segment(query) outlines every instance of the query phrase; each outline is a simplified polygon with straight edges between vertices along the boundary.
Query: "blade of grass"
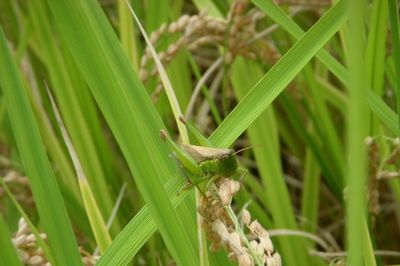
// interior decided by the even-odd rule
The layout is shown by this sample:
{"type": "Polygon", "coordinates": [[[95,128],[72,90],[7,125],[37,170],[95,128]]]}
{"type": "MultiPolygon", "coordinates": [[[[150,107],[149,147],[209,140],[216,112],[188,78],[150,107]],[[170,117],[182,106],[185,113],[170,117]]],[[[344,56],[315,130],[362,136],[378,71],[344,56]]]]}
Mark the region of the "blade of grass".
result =
{"type": "Polygon", "coordinates": [[[221,17],[222,15],[221,11],[218,8],[213,2],[214,1],[204,0],[193,0],[194,3],[199,11],[203,11],[206,10],[209,15],[217,17],[221,17]]]}
{"type": "MultiPolygon", "coordinates": [[[[130,244],[127,243],[125,243],[125,247],[126,247],[130,244]]],[[[129,236],[131,237],[132,237],[136,236],[133,234],[132,235],[129,236]]],[[[122,235],[125,237],[129,237],[128,235],[122,235]]],[[[217,129],[218,132],[220,129],[217,129]]],[[[233,139],[229,140],[232,141],[233,141],[233,139]]],[[[217,142],[216,144],[218,144],[217,142]]],[[[133,219],[132,221],[134,221],[133,219]]],[[[106,253],[107,255],[107,252],[106,253]]]]}
{"type": "Polygon", "coordinates": [[[343,150],[338,133],[338,129],[333,120],[331,115],[321,94],[322,89],[318,84],[314,76],[314,71],[310,64],[304,68],[303,72],[309,98],[305,98],[305,102],[309,99],[313,108],[312,112],[309,108],[310,104],[306,102],[304,104],[305,108],[309,111],[308,113],[313,122],[315,131],[321,139],[323,152],[320,154],[324,154],[329,162],[328,166],[330,166],[331,171],[338,181],[339,185],[343,183],[343,178],[345,165],[345,161],[342,156],[343,150]]]}
{"type": "Polygon", "coordinates": [[[0,74],[2,78],[0,82],[7,104],[8,112],[23,165],[29,179],[33,194],[40,217],[49,240],[49,244],[56,262],[59,265],[81,265],[82,263],[69,219],[57,184],[45,151],[28,99],[22,87],[22,83],[10,53],[2,30],[0,30],[0,74]]]}
{"type": "Polygon", "coordinates": [[[365,261],[365,265],[375,266],[378,264],[377,263],[374,252],[374,248],[371,241],[371,237],[370,233],[367,222],[364,218],[364,221],[362,225],[361,224],[364,239],[361,241],[366,244],[364,245],[363,246],[363,252],[365,255],[364,257],[365,261]]]}
{"type": "Polygon", "coordinates": [[[306,142],[313,153],[320,166],[323,173],[326,181],[338,197],[340,200],[342,191],[342,185],[339,178],[333,174],[330,166],[330,162],[324,154],[324,150],[320,148],[317,140],[314,135],[311,135],[303,125],[303,121],[300,116],[298,112],[295,108],[295,102],[290,95],[284,94],[282,97],[288,117],[291,122],[301,138],[306,142]]]}
{"type": "Polygon", "coordinates": [[[22,207],[12,193],[9,188],[4,181],[2,177],[0,177],[0,184],[3,188],[7,195],[10,199],[13,204],[18,211],[21,216],[25,219],[25,221],[29,228],[32,232],[35,237],[38,244],[43,250],[44,253],[48,261],[53,264],[55,263],[54,259],[48,246],[41,237],[39,232],[37,228],[34,225],[22,207]]]}
{"type": "Polygon", "coordinates": [[[82,84],[78,84],[76,79],[71,76],[72,71],[68,69],[62,54],[62,50],[57,47],[51,32],[50,20],[46,13],[47,9],[44,1],[34,1],[30,3],[30,10],[35,31],[37,35],[37,41],[42,49],[43,60],[49,68],[50,79],[55,96],[58,100],[59,106],[72,140],[76,147],[78,156],[83,168],[87,174],[88,178],[96,199],[102,207],[102,211],[103,217],[108,217],[112,211],[113,203],[109,192],[105,174],[103,170],[105,163],[103,165],[99,157],[99,153],[94,142],[94,136],[90,133],[89,124],[85,118],[89,112],[82,107],[90,104],[89,101],[84,104],[80,104],[78,98],[79,94],[75,91],[84,90],[88,89],[82,84]]]}
{"type": "Polygon", "coordinates": [[[379,118],[387,127],[393,134],[398,135],[400,134],[400,131],[396,113],[378,96],[370,90],[368,90],[366,100],[369,107],[379,118]]]}
{"type": "Polygon", "coordinates": [[[0,247],[1,245],[0,252],[0,264],[2,265],[6,265],[21,266],[24,264],[22,264],[18,255],[15,247],[11,241],[11,235],[5,222],[2,215],[0,213],[0,247]]]}
{"type": "Polygon", "coordinates": [[[392,49],[393,56],[394,60],[395,72],[396,73],[395,77],[396,83],[395,82],[396,87],[392,89],[396,92],[397,111],[398,119],[398,124],[400,128],[400,39],[399,12],[398,1],[390,0],[389,3],[389,17],[391,28],[391,35],[393,48],[392,49]]]}
{"type": "Polygon", "coordinates": [[[224,147],[229,146],[258,116],[268,105],[272,103],[277,96],[283,91],[286,86],[304,66],[322,47],[341,26],[347,18],[347,14],[344,2],[340,0],[336,5],[329,9],[319,21],[292,47],[251,90],[220,125],[221,130],[215,131],[211,137],[213,143],[217,143],[224,147]]]}
{"type": "MultiPolygon", "coordinates": [[[[181,105],[182,110],[186,110],[186,107],[188,103],[192,92],[189,88],[193,88],[192,78],[189,63],[185,51],[180,51],[175,57],[173,61],[169,64],[167,68],[167,72],[172,84],[178,99],[178,101],[181,105]],[[181,73],[177,76],[176,73],[181,73]]],[[[175,42],[172,39],[171,42],[175,42]]]]}
{"type": "MultiPolygon", "coordinates": [[[[373,0],[370,28],[367,42],[366,59],[368,83],[373,92],[381,97],[384,91],[384,67],[386,52],[385,44],[386,45],[387,26],[388,6],[387,1],[373,0]]],[[[379,122],[376,114],[372,117],[370,134],[373,135],[379,134],[379,122]]]]}
{"type": "MultiPolygon", "coordinates": [[[[251,145],[259,145],[264,148],[256,148],[253,150],[257,163],[257,167],[263,182],[266,200],[270,202],[270,209],[275,228],[280,228],[297,229],[294,212],[291,201],[285,182],[281,167],[279,140],[273,106],[269,106],[252,124],[247,130],[251,145]]],[[[243,58],[237,58],[233,65],[232,74],[232,82],[235,93],[240,101],[250,88],[261,78],[263,73],[260,67],[252,61],[244,61],[243,58]]],[[[283,263],[290,265],[298,264],[303,265],[309,264],[306,255],[307,251],[303,242],[289,238],[283,238],[279,240],[282,250],[279,251],[283,259],[283,263]]]]}
{"type": "Polygon", "coordinates": [[[320,169],[318,165],[317,161],[309,148],[306,151],[304,166],[304,174],[303,176],[304,188],[302,192],[302,196],[301,211],[302,215],[306,220],[303,227],[305,230],[311,233],[315,233],[317,228],[318,222],[319,193],[320,179],[320,169]]]}
{"type": "MultiPolygon", "coordinates": [[[[367,55],[366,53],[367,75],[368,81],[371,88],[370,94],[377,95],[381,97],[384,91],[384,80],[385,68],[386,46],[385,48],[386,41],[387,27],[388,5],[387,1],[374,1],[372,7],[371,24],[368,38],[367,55]]],[[[363,236],[364,238],[363,243],[367,243],[363,247],[363,254],[366,265],[376,265],[375,258],[373,252],[373,246],[372,242],[376,242],[374,234],[370,235],[368,225],[364,219],[363,230],[363,236]]],[[[370,135],[376,135],[381,133],[377,119],[377,112],[382,112],[382,110],[378,110],[375,114],[371,121],[370,131],[370,135]]],[[[394,194],[398,196],[398,186],[389,183],[394,194]]],[[[382,101],[383,108],[387,108],[387,105],[382,101]]],[[[393,48],[394,50],[399,48],[394,43],[393,48]]],[[[399,127],[395,125],[394,129],[398,131],[399,127]]],[[[399,37],[397,32],[397,43],[399,37]]],[[[397,10],[393,13],[398,13],[398,8],[397,10]]],[[[378,260],[378,264],[383,263],[378,260]]],[[[378,97],[376,97],[380,100],[382,100],[378,97]]],[[[395,118],[395,124],[397,122],[395,118]]]]}
{"type": "MultiPolygon", "coordinates": [[[[37,97],[37,88],[33,78],[28,80],[34,89],[25,89],[25,90],[32,105],[44,143],[50,158],[53,163],[56,162],[54,168],[59,171],[55,171],[56,177],[59,182],[60,189],[65,201],[68,212],[76,225],[86,233],[88,237],[91,237],[91,232],[87,218],[84,213],[77,183],[69,162],[64,153],[60,145],[50,122],[43,108],[43,103],[39,97],[37,97]]],[[[29,76],[31,73],[33,77],[35,62],[36,61],[30,62],[26,60],[27,46],[29,41],[31,41],[33,29],[32,23],[28,23],[24,27],[19,39],[17,50],[14,57],[16,62],[24,63],[24,72],[29,76]]],[[[19,12],[14,4],[15,12],[19,12]]],[[[21,21],[25,20],[21,13],[21,21]]],[[[26,85],[29,82],[25,81],[26,85]]]]}
{"type": "Polygon", "coordinates": [[[293,138],[293,135],[297,135],[301,133],[297,130],[299,129],[290,123],[286,123],[287,115],[282,112],[276,112],[275,114],[280,137],[283,144],[287,146],[291,151],[293,155],[299,158],[302,156],[303,152],[303,144],[302,140],[297,138],[293,138]]]}
{"type": "Polygon", "coordinates": [[[385,64],[385,77],[386,77],[388,81],[388,85],[394,88],[396,86],[395,83],[396,83],[395,76],[396,75],[395,72],[394,60],[392,55],[391,55],[387,57],[385,64]]]}
{"type": "Polygon", "coordinates": [[[158,71],[165,89],[167,96],[175,118],[176,123],[180,133],[180,137],[182,138],[182,142],[188,144],[189,142],[188,134],[184,125],[179,120],[182,115],[183,117],[178,101],[171,83],[158,55],[150,41],[148,37],[137,16],[132,8],[126,0],[126,2],[130,11],[138,26],[146,42],[154,60],[158,71]]]}
{"type": "MultiPolygon", "coordinates": [[[[284,12],[274,1],[270,0],[251,0],[256,5],[262,10],[278,24],[292,35],[297,39],[300,39],[305,33],[300,26],[299,26],[287,15],[284,12]]],[[[325,50],[321,50],[316,55],[339,80],[346,84],[348,81],[348,72],[343,65],[342,65],[325,50]]],[[[343,0],[336,1],[336,5],[343,4],[343,0]]]]}
{"type": "Polygon", "coordinates": [[[133,67],[135,71],[139,71],[139,64],[140,56],[138,52],[138,44],[137,46],[138,39],[136,36],[136,30],[133,23],[133,19],[130,14],[129,9],[127,8],[125,0],[118,0],[118,4],[119,26],[119,35],[121,42],[123,48],[126,54],[132,63],[133,67]]]}
{"type": "Polygon", "coordinates": [[[346,234],[348,254],[348,265],[364,265],[365,259],[370,254],[364,254],[363,250],[370,241],[369,237],[365,235],[365,231],[361,225],[365,223],[366,199],[365,195],[366,175],[366,150],[364,141],[368,133],[369,120],[365,119],[367,112],[367,107],[364,100],[365,91],[368,87],[365,60],[364,38],[365,29],[364,24],[364,13],[365,7],[363,1],[349,1],[350,17],[348,31],[348,36],[345,36],[348,57],[347,60],[349,68],[350,78],[350,83],[348,89],[350,102],[347,119],[347,141],[348,147],[347,182],[348,188],[347,195],[346,224],[347,230],[346,234]]]}
{"type": "MultiPolygon", "coordinates": [[[[136,249],[141,247],[139,243],[144,243],[150,236],[146,235],[138,234],[135,227],[138,223],[145,224],[144,231],[150,234],[154,232],[150,230],[153,225],[152,223],[147,223],[143,222],[149,214],[142,209],[139,215],[133,219],[131,221],[125,228],[123,232],[116,238],[108,250],[113,250],[113,252],[118,252],[118,255],[113,258],[116,259],[126,259],[133,256],[131,252],[136,249]],[[125,241],[125,239],[131,239],[133,238],[141,241],[138,243],[134,241],[125,241]]],[[[214,135],[220,136],[211,142],[217,146],[225,147],[232,143],[238,135],[226,134],[226,132],[232,131],[235,127],[234,123],[225,123],[214,132],[214,135]]],[[[340,6],[334,10],[333,14],[330,14],[330,20],[335,17],[345,19],[345,12],[343,5],[340,6]]],[[[112,260],[113,253],[107,251],[100,260],[101,262],[105,258],[112,260]]],[[[287,72],[285,68],[281,68],[279,75],[285,76],[287,72]]],[[[291,61],[284,64],[288,64],[287,68],[293,68],[291,61]]],[[[305,45],[312,47],[313,43],[309,40],[305,45]]],[[[316,38],[318,43],[319,32],[312,38],[316,38]]],[[[301,50],[296,52],[302,55],[304,55],[303,51],[301,50]]],[[[254,107],[250,105],[245,107],[251,109],[254,107]]],[[[327,26],[323,26],[325,31],[327,26]]],[[[339,24],[334,26],[339,27],[339,24]]],[[[330,24],[329,20],[327,24],[330,24]]],[[[103,265],[108,265],[104,263],[103,265]]]]}
{"type": "Polygon", "coordinates": [[[324,100],[325,101],[336,108],[339,111],[343,114],[347,113],[348,100],[346,95],[336,87],[327,81],[327,80],[320,77],[317,77],[316,79],[319,85],[322,89],[320,92],[324,100]]]}
{"type": "MultiPolygon", "coordinates": [[[[116,158],[112,145],[105,133],[110,129],[104,127],[104,121],[99,113],[98,108],[92,95],[86,83],[67,48],[68,47],[63,46],[63,52],[65,64],[71,77],[73,77],[75,93],[76,92],[80,107],[84,115],[84,118],[91,135],[92,141],[95,147],[95,152],[99,158],[94,160],[99,160],[106,180],[108,191],[111,197],[113,208],[121,182],[119,178],[121,175],[121,169],[119,165],[119,158],[116,158]],[[113,190],[110,189],[112,185],[113,190]]],[[[117,216],[110,230],[110,233],[120,232],[121,227],[120,222],[117,216]]],[[[93,184],[90,183],[90,178],[88,178],[89,183],[93,190],[93,184]]],[[[75,129],[68,128],[69,131],[75,129]]],[[[98,198],[95,199],[100,202],[98,198]]]]}
{"type": "MultiPolygon", "coordinates": [[[[180,123],[180,119],[183,115],[177,98],[174,89],[164,68],[155,50],[139,20],[132,8],[129,4],[129,2],[126,2],[145,40],[154,60],[159,74],[165,89],[168,99],[170,105],[174,115],[180,135],[182,143],[189,144],[189,137],[187,132],[186,127],[183,123],[180,123]]],[[[206,246],[206,238],[202,229],[201,223],[202,219],[198,213],[197,216],[197,228],[200,263],[200,265],[204,266],[208,266],[208,254],[206,246]]],[[[200,199],[200,194],[198,190],[196,190],[196,210],[199,205],[200,199]]]]}
{"type": "Polygon", "coordinates": [[[103,253],[112,242],[106,226],[97,203],[95,199],[83,169],[79,161],[78,157],[71,141],[65,127],[53,98],[46,84],[46,89],[50,99],[51,103],[58,125],[60,129],[75,168],[77,174],[78,180],[79,185],[85,207],[96,241],[101,253],[103,253]]]}
{"type": "Polygon", "coordinates": [[[9,40],[14,43],[18,43],[21,41],[20,37],[22,36],[18,35],[20,26],[19,18],[17,12],[15,12],[14,5],[15,2],[11,1],[1,1],[0,4],[0,8],[2,11],[1,17],[3,30],[6,36],[9,36],[9,40]],[[3,22],[7,21],[7,23],[3,22]]]}
{"type": "MultiPolygon", "coordinates": [[[[152,218],[151,218],[148,206],[144,206],[125,227],[117,237],[113,241],[111,245],[101,257],[97,264],[98,266],[115,265],[127,265],[146,242],[157,229],[152,218]]],[[[166,183],[164,187],[172,201],[174,207],[178,206],[184,198],[186,194],[182,194],[177,196],[176,192],[184,185],[184,179],[180,176],[176,176],[166,183]]]]}
{"type": "MultiPolygon", "coordinates": [[[[148,0],[147,2],[146,0],[146,5],[144,8],[146,16],[146,31],[148,32],[152,32],[158,28],[161,24],[167,22],[169,19],[169,15],[168,13],[170,1],[169,0],[165,1],[152,0],[148,0]]],[[[126,5],[127,1],[125,1],[126,5]]]]}
{"type": "MultiPolygon", "coordinates": [[[[272,0],[251,0],[278,24],[284,29],[294,36],[295,38],[300,39],[304,35],[304,31],[288,16],[281,10],[279,6],[275,4],[272,0]]],[[[346,85],[349,84],[349,74],[347,69],[342,65],[325,50],[321,50],[316,55],[319,60],[341,81],[346,85]]],[[[371,94],[368,90],[367,93],[364,97],[367,97],[367,101],[370,108],[373,109],[373,106],[369,105],[375,101],[370,98],[371,94]]],[[[378,116],[383,122],[388,121],[381,118],[378,113],[378,116]]],[[[339,0],[336,4],[343,2],[343,0],[339,0]]],[[[396,122],[397,126],[400,126],[398,122],[396,122]]],[[[387,123],[386,126],[391,127],[387,123]]]]}
{"type": "MultiPolygon", "coordinates": [[[[210,108],[211,113],[214,119],[216,124],[219,125],[222,121],[222,119],[219,113],[216,105],[209,92],[209,89],[204,83],[201,88],[201,90],[210,108]]],[[[195,62],[192,56],[193,55],[188,54],[188,60],[198,83],[201,78],[201,75],[199,67],[195,62]]]]}
{"type": "Polygon", "coordinates": [[[57,136],[45,111],[41,102],[39,102],[38,98],[33,96],[33,90],[25,90],[32,104],[32,107],[36,114],[36,119],[37,119],[40,132],[43,137],[44,144],[48,149],[49,156],[53,162],[56,162],[54,168],[59,171],[54,171],[59,182],[61,192],[64,198],[67,209],[74,223],[90,238],[92,238],[92,232],[82,204],[78,185],[76,181],[75,175],[68,159],[65,154],[57,136]]]}
{"type": "Polygon", "coordinates": [[[169,150],[159,137],[159,132],[164,126],[145,90],[124,54],[112,29],[98,3],[92,0],[86,1],[48,1],[51,10],[58,30],[69,49],[80,70],[88,84],[125,157],[137,185],[144,199],[169,251],[178,264],[189,265],[198,261],[193,207],[184,204],[178,212],[174,210],[169,198],[162,184],[178,170],[168,157],[169,150]]]}
{"type": "MultiPolygon", "coordinates": [[[[189,53],[183,48],[178,51],[174,58],[170,63],[167,68],[167,72],[173,86],[175,92],[181,105],[182,110],[186,110],[186,107],[189,101],[192,91],[188,88],[193,88],[192,75],[189,64],[189,53]],[[177,76],[176,73],[181,73],[177,76]]],[[[184,0],[174,1],[167,12],[172,21],[177,21],[181,16],[183,12],[184,4],[184,0]]],[[[176,44],[180,37],[178,36],[170,36],[166,35],[167,43],[170,46],[176,44]]]]}

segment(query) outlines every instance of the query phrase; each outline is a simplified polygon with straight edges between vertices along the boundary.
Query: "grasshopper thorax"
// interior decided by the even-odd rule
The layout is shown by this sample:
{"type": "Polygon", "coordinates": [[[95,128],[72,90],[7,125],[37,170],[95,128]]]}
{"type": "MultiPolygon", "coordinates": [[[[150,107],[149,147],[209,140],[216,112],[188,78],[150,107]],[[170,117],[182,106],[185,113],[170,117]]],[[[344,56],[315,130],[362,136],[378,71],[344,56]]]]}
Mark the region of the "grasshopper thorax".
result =
{"type": "Polygon", "coordinates": [[[218,156],[212,159],[207,160],[200,163],[200,166],[203,171],[209,175],[218,175],[222,176],[227,177],[231,176],[235,174],[238,167],[237,161],[235,155],[233,155],[233,150],[232,153],[218,156]]]}
{"type": "Polygon", "coordinates": [[[219,174],[226,177],[232,176],[235,174],[238,167],[236,156],[232,154],[222,156],[222,157],[216,159],[217,169],[218,174],[219,174]]]}

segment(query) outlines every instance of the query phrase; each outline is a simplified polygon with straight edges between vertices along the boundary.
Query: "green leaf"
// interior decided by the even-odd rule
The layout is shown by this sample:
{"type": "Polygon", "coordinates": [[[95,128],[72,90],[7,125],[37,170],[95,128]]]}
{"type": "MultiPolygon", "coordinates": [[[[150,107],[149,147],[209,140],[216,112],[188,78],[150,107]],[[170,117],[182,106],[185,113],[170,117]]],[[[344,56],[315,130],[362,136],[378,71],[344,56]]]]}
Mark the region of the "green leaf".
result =
{"type": "Polygon", "coordinates": [[[114,32],[97,2],[92,0],[86,1],[49,1],[47,1],[53,14],[58,31],[71,53],[78,67],[86,81],[96,101],[115,137],[130,169],[141,194],[148,205],[152,217],[169,251],[179,265],[190,265],[194,262],[198,261],[196,236],[195,217],[193,206],[184,205],[176,212],[162,184],[178,170],[168,156],[170,152],[159,136],[159,132],[164,126],[143,86],[140,82],[129,61],[123,52],[114,32]]]}
{"type": "MultiPolygon", "coordinates": [[[[114,253],[114,252],[118,252],[118,258],[124,259],[129,262],[128,257],[134,256],[127,252],[132,252],[138,248],[135,241],[127,241],[124,239],[133,239],[139,240],[144,244],[145,240],[143,234],[138,234],[137,230],[133,225],[144,224],[148,214],[142,209],[141,213],[130,222],[124,230],[114,241],[101,260],[102,265],[108,265],[104,262],[110,262],[114,253]],[[110,260],[102,260],[106,257],[110,259],[110,260]]],[[[322,46],[324,42],[318,38],[321,34],[320,31],[322,31],[322,35],[326,37],[325,42],[330,38],[323,34],[326,34],[328,28],[332,31],[331,35],[338,29],[345,19],[346,15],[345,15],[343,3],[339,4],[334,9],[329,11],[329,17],[321,20],[324,21],[323,25],[312,31],[313,35],[307,35],[301,44],[301,48],[297,48],[290,53],[300,57],[307,55],[311,58],[313,56],[303,51],[313,46],[315,41],[318,45],[322,46]],[[331,22],[336,18],[338,18],[339,22],[333,23],[331,22]],[[333,27],[334,29],[328,27],[333,27]]],[[[228,123],[223,123],[214,133],[211,140],[214,145],[221,147],[227,147],[244,131],[239,132],[234,122],[230,122],[228,123]],[[235,134],[230,134],[232,130],[235,134]]],[[[278,69],[273,71],[273,77],[278,78],[284,77],[288,74],[285,68],[290,69],[295,67],[291,61],[292,55],[290,57],[279,62],[280,65],[278,69]]],[[[255,118],[253,112],[254,106],[245,104],[245,107],[240,108],[250,110],[243,113],[243,115],[247,120],[245,125],[242,125],[243,121],[236,121],[236,123],[241,125],[240,130],[245,130],[255,118]]],[[[264,93],[268,93],[277,90],[274,88],[269,90],[265,90],[258,83],[255,87],[260,91],[264,90],[264,93]]],[[[142,228],[145,232],[152,233],[151,227],[154,225],[147,223],[146,227],[142,228]]],[[[301,66],[297,66],[296,68],[300,72],[301,66]]],[[[265,82],[265,75],[261,82],[265,82]]],[[[266,76],[270,75],[271,70],[266,76]]],[[[243,101],[238,104],[241,105],[243,101]]],[[[146,235],[147,238],[151,236],[146,235]]],[[[264,97],[267,98],[268,94],[264,97]]]]}
{"type": "Polygon", "coordinates": [[[51,103],[58,125],[60,129],[69,153],[75,168],[82,197],[87,215],[96,240],[97,245],[101,253],[103,253],[111,243],[112,241],[105,223],[100,210],[89,185],[85,174],[77,155],[74,147],[65,127],[58,109],[49,89],[46,84],[46,89],[50,99],[51,103]]]}
{"type": "Polygon", "coordinates": [[[73,77],[74,70],[66,61],[61,49],[57,46],[53,36],[50,20],[47,14],[47,8],[45,1],[32,1],[30,4],[30,11],[32,15],[32,21],[35,32],[38,37],[37,41],[42,49],[42,57],[45,64],[48,68],[51,85],[55,96],[58,100],[58,105],[64,121],[77,152],[79,160],[87,176],[89,183],[97,201],[101,207],[103,217],[108,217],[111,213],[113,205],[106,178],[104,171],[104,167],[112,162],[102,162],[100,158],[100,154],[97,146],[101,146],[95,142],[96,138],[92,133],[90,128],[95,122],[98,117],[90,117],[89,108],[94,102],[86,98],[85,104],[80,104],[79,97],[84,98],[86,87],[84,83],[77,77],[73,77]]]}
{"type": "MultiPolygon", "coordinates": [[[[304,31],[292,20],[271,0],[252,0],[255,4],[265,12],[270,17],[283,28],[286,30],[296,38],[299,39],[304,35],[304,31]]],[[[349,84],[349,75],[348,70],[335,59],[325,50],[321,50],[316,55],[319,60],[341,81],[345,84],[349,84]]],[[[369,105],[372,103],[368,90],[366,95],[368,104],[371,109],[374,109],[374,106],[369,105]]],[[[382,122],[389,122],[386,120],[382,120],[378,113],[377,115],[382,122]]],[[[335,5],[345,1],[341,0],[335,5]]],[[[386,124],[386,126],[391,127],[391,125],[386,124]]],[[[398,123],[396,124],[400,127],[400,124],[398,123]]]]}
{"type": "MultiPolygon", "coordinates": [[[[270,210],[275,228],[281,228],[296,229],[297,227],[295,216],[288,190],[286,186],[281,166],[278,131],[275,119],[273,106],[271,106],[261,114],[247,130],[251,145],[260,145],[262,148],[255,148],[254,153],[257,164],[257,168],[262,179],[265,200],[269,201],[270,210]]],[[[262,76],[262,70],[256,63],[249,61],[244,61],[243,58],[237,58],[233,65],[232,74],[232,84],[239,101],[247,92],[262,76]]],[[[282,256],[284,263],[290,265],[299,264],[304,265],[309,264],[306,255],[307,251],[303,242],[298,239],[286,238],[279,239],[281,250],[278,251],[282,256]]]]}
{"type": "Polygon", "coordinates": [[[370,90],[368,90],[365,98],[367,103],[369,107],[379,118],[388,128],[393,134],[398,135],[400,134],[400,130],[398,125],[397,116],[396,114],[383,100],[370,90]]]}
{"type": "Polygon", "coordinates": [[[2,178],[1,176],[0,178],[0,185],[1,185],[13,204],[20,214],[21,216],[25,221],[27,225],[36,239],[38,246],[39,247],[43,249],[44,256],[46,257],[49,263],[54,264],[55,264],[54,258],[53,258],[50,250],[48,246],[41,237],[39,231],[34,225],[22,207],[12,193],[2,178]]]}
{"type": "Polygon", "coordinates": [[[350,104],[348,110],[346,125],[347,125],[347,164],[346,175],[347,187],[346,231],[348,256],[348,265],[368,265],[366,259],[370,255],[363,252],[366,246],[370,245],[371,240],[362,225],[366,223],[366,202],[365,189],[367,182],[367,154],[365,140],[368,134],[369,126],[369,119],[365,119],[368,115],[368,111],[364,96],[368,87],[367,72],[366,68],[364,42],[365,23],[364,23],[366,4],[362,1],[349,1],[350,17],[348,30],[345,39],[345,49],[348,51],[346,61],[348,62],[350,82],[348,86],[350,104]]]}
{"type": "MultiPolygon", "coordinates": [[[[387,1],[373,0],[371,19],[370,28],[367,41],[366,59],[368,83],[370,88],[378,95],[382,96],[384,89],[384,80],[386,48],[385,48],[387,37],[387,28],[388,6],[387,1]]],[[[379,134],[379,124],[378,118],[376,115],[371,119],[370,135],[375,135],[379,134]]]]}
{"type": "MultiPolygon", "coordinates": [[[[305,33],[300,26],[299,26],[287,15],[284,12],[274,1],[270,0],[251,0],[255,4],[267,14],[273,20],[297,39],[302,38],[305,33]]],[[[322,49],[322,50],[318,52],[316,56],[320,59],[335,76],[345,84],[348,82],[348,72],[346,68],[342,65],[333,57],[326,51],[322,49]]],[[[346,1],[340,0],[334,5],[342,4],[346,1]]]]}
{"type": "Polygon", "coordinates": [[[49,246],[58,265],[81,265],[82,263],[69,219],[57,184],[45,151],[31,108],[30,104],[23,88],[22,83],[10,53],[7,47],[7,42],[1,29],[0,36],[0,74],[1,78],[0,83],[2,89],[6,100],[7,108],[17,145],[24,169],[29,179],[33,194],[40,217],[49,240],[49,246]]]}
{"type": "MultiPolygon", "coordinates": [[[[157,229],[152,218],[151,218],[148,206],[144,206],[125,227],[117,237],[113,241],[111,245],[101,257],[97,264],[98,265],[127,265],[135,255],[142,247],[150,237],[157,229]]],[[[169,180],[165,186],[166,191],[172,200],[174,207],[178,206],[184,198],[185,194],[180,195],[176,198],[176,193],[184,184],[184,179],[180,176],[175,176],[175,178],[169,180]]]]}
{"type": "Polygon", "coordinates": [[[396,80],[394,91],[396,91],[397,112],[398,120],[398,124],[400,128],[400,27],[399,14],[398,9],[399,11],[398,1],[393,0],[388,2],[389,4],[389,16],[391,28],[391,34],[393,47],[392,52],[393,50],[394,66],[396,75],[395,76],[395,82],[396,80]]]}
{"type": "Polygon", "coordinates": [[[220,125],[220,130],[215,131],[211,137],[212,143],[217,143],[222,147],[227,147],[246,130],[247,127],[268,107],[305,65],[339,29],[347,18],[347,14],[344,2],[339,1],[295,44],[269,71],[252,89],[220,125]]]}
{"type": "Polygon", "coordinates": [[[2,215],[0,213],[0,265],[9,265],[16,266],[23,265],[21,262],[16,250],[15,247],[11,241],[11,235],[5,222],[2,215]]]}
{"type": "Polygon", "coordinates": [[[94,234],[101,254],[105,251],[112,241],[107,229],[104,221],[101,216],[100,209],[99,211],[98,205],[94,198],[93,194],[88,184],[86,179],[80,179],[79,181],[83,200],[84,200],[87,213],[94,234]]]}
{"type": "Polygon", "coordinates": [[[317,228],[318,222],[319,193],[320,185],[320,169],[317,162],[310,149],[307,149],[306,153],[305,162],[303,182],[304,182],[304,189],[302,195],[302,202],[301,206],[302,216],[306,219],[306,223],[304,225],[305,230],[311,233],[315,233],[317,228]]]}

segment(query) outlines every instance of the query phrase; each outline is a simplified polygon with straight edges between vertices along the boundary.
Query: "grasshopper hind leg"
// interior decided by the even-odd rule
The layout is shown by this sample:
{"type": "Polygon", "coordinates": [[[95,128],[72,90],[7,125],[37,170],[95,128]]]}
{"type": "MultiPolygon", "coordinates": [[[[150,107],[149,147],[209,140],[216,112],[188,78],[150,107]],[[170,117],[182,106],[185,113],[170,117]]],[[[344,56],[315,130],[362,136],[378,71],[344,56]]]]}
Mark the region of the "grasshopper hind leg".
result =
{"type": "Polygon", "coordinates": [[[185,178],[186,182],[185,186],[182,187],[177,193],[177,195],[181,194],[183,192],[192,188],[193,186],[193,184],[186,171],[184,167],[180,161],[179,160],[175,152],[172,152],[169,156],[170,158],[174,158],[173,159],[177,165],[179,170],[179,174],[185,178]]]}
{"type": "Polygon", "coordinates": [[[172,152],[169,156],[170,158],[174,158],[173,159],[177,165],[179,170],[180,175],[184,177],[189,185],[190,182],[190,184],[192,183],[184,167],[180,161],[179,160],[175,152],[172,152]]]}
{"type": "Polygon", "coordinates": [[[200,192],[203,196],[205,196],[205,192],[203,187],[202,187],[198,185],[202,183],[205,181],[210,178],[208,176],[204,177],[194,180],[191,179],[188,174],[185,168],[181,162],[179,160],[175,152],[174,152],[170,154],[170,157],[173,158],[177,165],[179,169],[180,175],[184,177],[186,181],[186,183],[177,193],[178,195],[185,191],[189,190],[195,186],[200,192]]]}

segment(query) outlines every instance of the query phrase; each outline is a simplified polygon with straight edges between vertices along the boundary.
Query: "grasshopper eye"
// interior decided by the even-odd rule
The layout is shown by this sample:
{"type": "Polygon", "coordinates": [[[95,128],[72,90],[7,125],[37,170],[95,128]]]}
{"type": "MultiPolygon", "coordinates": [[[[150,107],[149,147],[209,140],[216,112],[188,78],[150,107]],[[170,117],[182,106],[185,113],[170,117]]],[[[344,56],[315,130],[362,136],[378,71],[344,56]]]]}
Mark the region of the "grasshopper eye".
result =
{"type": "Polygon", "coordinates": [[[217,159],[218,161],[217,165],[218,169],[218,172],[223,176],[229,176],[233,175],[236,171],[238,166],[237,163],[235,156],[229,155],[223,155],[217,159]]]}
{"type": "Polygon", "coordinates": [[[223,156],[219,156],[218,159],[219,161],[223,161],[227,159],[229,156],[230,155],[221,155],[223,156]]]}

